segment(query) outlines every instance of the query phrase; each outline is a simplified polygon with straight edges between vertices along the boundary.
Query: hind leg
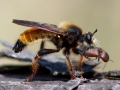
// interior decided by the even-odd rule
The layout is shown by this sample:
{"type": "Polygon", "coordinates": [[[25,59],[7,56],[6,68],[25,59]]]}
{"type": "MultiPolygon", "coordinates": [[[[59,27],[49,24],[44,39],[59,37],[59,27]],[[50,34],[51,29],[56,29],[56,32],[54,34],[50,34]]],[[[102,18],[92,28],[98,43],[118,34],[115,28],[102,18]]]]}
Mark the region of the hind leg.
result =
{"type": "Polygon", "coordinates": [[[34,77],[38,69],[39,64],[38,63],[41,58],[42,57],[48,54],[52,53],[59,52],[59,49],[55,50],[56,49],[43,49],[39,51],[38,52],[32,61],[32,74],[26,78],[25,82],[27,82],[34,77]]]}

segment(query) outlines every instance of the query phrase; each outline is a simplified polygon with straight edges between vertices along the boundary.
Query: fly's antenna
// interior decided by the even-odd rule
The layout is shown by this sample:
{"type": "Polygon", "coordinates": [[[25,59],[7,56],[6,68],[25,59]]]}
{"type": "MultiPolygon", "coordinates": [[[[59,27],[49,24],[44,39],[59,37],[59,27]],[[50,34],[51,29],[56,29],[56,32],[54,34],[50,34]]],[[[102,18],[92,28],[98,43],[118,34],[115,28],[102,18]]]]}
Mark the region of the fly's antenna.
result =
{"type": "Polygon", "coordinates": [[[98,40],[93,36],[98,30],[97,29],[92,33],[93,41],[94,45],[98,47],[101,46],[99,44],[99,40],[98,40]]]}
{"type": "Polygon", "coordinates": [[[97,28],[93,33],[92,36],[97,32],[97,28]]]}

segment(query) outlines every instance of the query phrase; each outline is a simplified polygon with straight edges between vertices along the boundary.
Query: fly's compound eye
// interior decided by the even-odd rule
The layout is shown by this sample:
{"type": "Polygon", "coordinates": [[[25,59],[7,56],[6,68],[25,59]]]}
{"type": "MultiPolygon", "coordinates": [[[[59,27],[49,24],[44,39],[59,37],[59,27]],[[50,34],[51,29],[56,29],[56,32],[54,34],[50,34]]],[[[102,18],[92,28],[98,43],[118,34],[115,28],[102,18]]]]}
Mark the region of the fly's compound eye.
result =
{"type": "Polygon", "coordinates": [[[89,32],[87,33],[85,37],[85,41],[89,44],[92,44],[93,42],[93,35],[97,32],[97,28],[93,33],[89,32]]]}
{"type": "Polygon", "coordinates": [[[85,38],[85,40],[88,44],[92,44],[92,38],[93,34],[90,32],[88,32],[85,38]]]}

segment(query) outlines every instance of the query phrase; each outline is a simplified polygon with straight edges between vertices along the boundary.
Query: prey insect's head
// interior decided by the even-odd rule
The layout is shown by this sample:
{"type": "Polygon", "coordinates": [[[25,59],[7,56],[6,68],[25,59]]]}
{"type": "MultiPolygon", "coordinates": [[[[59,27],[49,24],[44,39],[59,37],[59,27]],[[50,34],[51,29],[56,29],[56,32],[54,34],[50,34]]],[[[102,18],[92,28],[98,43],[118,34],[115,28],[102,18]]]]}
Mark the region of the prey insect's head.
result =
{"type": "Polygon", "coordinates": [[[14,47],[13,48],[14,52],[17,53],[23,50],[26,46],[26,44],[25,44],[21,41],[18,39],[17,42],[16,42],[14,47]]]}

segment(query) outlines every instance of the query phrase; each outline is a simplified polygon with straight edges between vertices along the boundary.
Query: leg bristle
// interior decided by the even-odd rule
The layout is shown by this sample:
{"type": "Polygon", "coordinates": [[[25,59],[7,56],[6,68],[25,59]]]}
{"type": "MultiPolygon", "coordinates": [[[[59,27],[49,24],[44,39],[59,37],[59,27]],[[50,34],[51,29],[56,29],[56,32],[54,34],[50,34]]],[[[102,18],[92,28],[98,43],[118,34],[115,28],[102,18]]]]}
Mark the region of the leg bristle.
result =
{"type": "Polygon", "coordinates": [[[32,74],[26,78],[25,82],[27,82],[33,78],[37,72],[39,66],[38,61],[40,60],[40,56],[35,55],[37,56],[33,59],[32,64],[32,74]]]}

